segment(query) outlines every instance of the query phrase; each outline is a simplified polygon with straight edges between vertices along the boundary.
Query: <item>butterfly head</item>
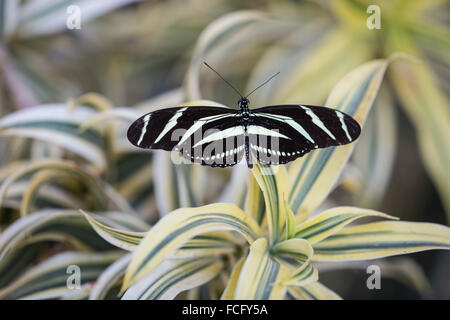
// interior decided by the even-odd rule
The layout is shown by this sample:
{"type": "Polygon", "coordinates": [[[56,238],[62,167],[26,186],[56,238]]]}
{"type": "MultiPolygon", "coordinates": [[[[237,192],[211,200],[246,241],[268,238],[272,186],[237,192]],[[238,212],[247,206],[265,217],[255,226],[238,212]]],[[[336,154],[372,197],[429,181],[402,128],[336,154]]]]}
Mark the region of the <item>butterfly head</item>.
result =
{"type": "Polygon", "coordinates": [[[246,98],[245,97],[241,98],[238,102],[238,104],[241,109],[242,110],[247,109],[247,111],[250,103],[250,101],[246,98]]]}

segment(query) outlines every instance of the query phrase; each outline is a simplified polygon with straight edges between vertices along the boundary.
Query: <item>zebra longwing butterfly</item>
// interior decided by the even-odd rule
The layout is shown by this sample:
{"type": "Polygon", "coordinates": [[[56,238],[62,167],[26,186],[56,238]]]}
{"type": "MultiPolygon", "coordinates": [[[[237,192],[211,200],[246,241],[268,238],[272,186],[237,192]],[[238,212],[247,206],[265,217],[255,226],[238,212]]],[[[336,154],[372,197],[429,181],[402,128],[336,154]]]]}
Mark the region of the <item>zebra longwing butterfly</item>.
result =
{"type": "MultiPolygon", "coordinates": [[[[240,162],[245,155],[248,167],[253,167],[253,158],[264,164],[284,164],[304,155],[314,149],[347,144],[356,140],[360,134],[360,126],[352,117],[340,111],[324,107],[304,105],[290,105],[268,106],[250,110],[248,96],[274,77],[277,73],[247,95],[241,97],[238,102],[240,110],[209,106],[167,108],[148,113],[135,121],[129,128],[127,135],[130,142],[137,147],[149,149],[161,149],[169,151],[179,151],[184,158],[191,162],[214,167],[225,167],[232,166],[240,162]]],[[[236,91],[240,94],[229,82],[224,79],[213,69],[205,63],[236,91]]]]}

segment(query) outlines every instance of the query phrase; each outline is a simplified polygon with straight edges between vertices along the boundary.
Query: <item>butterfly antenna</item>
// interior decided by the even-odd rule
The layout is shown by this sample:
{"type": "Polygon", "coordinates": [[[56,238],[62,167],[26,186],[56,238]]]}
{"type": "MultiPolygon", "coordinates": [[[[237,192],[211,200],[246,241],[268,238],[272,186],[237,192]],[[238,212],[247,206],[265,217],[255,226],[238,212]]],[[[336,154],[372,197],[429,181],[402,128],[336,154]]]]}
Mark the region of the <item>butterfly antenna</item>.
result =
{"type": "Polygon", "coordinates": [[[253,90],[245,96],[247,98],[254,92],[258,89],[265,85],[266,84],[276,76],[281,73],[279,72],[277,72],[277,73],[273,75],[268,79],[253,90]]]}
{"type": "Polygon", "coordinates": [[[215,70],[211,67],[208,63],[204,62],[205,65],[213,71],[225,82],[237,93],[238,93],[241,98],[243,98],[242,94],[229,82],[225,79],[215,70]]]}

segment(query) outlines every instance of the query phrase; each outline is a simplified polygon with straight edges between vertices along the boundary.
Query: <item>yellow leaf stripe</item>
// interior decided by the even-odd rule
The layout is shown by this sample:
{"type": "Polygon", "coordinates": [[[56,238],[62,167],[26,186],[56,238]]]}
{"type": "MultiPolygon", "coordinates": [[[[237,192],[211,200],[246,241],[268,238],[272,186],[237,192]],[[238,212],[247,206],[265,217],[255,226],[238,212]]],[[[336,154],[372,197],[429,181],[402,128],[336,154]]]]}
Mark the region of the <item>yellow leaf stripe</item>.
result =
{"type": "MultiPolygon", "coordinates": [[[[424,60],[419,63],[407,61],[400,61],[393,65],[392,76],[394,88],[401,102],[401,106],[415,126],[418,143],[425,166],[438,189],[450,222],[450,181],[448,173],[448,165],[450,161],[450,146],[448,142],[448,129],[450,125],[450,111],[448,105],[448,97],[439,84],[441,80],[434,74],[432,66],[424,60]]],[[[421,57],[421,50],[415,46],[406,34],[396,32],[392,34],[389,40],[389,50],[407,52],[417,57],[421,57]]]]}
{"type": "Polygon", "coordinates": [[[310,220],[298,226],[295,232],[295,237],[306,239],[312,244],[316,243],[339,231],[347,225],[357,219],[363,217],[372,216],[390,219],[398,219],[388,215],[377,211],[353,207],[337,207],[326,211],[316,216],[310,220]]]}
{"type": "Polygon", "coordinates": [[[248,190],[245,209],[245,212],[251,216],[260,226],[262,223],[264,218],[265,208],[265,202],[263,194],[259,185],[252,174],[249,174],[248,179],[248,190]]]}
{"type": "Polygon", "coordinates": [[[279,282],[288,276],[288,270],[279,262],[274,259],[269,252],[268,243],[265,238],[260,238],[251,245],[250,252],[241,270],[235,292],[234,299],[243,300],[265,300],[269,299],[276,300],[284,298],[286,287],[279,282]]]}
{"type": "Polygon", "coordinates": [[[27,137],[51,143],[67,149],[79,155],[93,164],[99,169],[105,169],[106,165],[105,155],[103,151],[105,141],[99,131],[90,129],[82,133],[78,131],[78,126],[84,121],[96,113],[92,110],[83,106],[71,111],[63,104],[46,104],[23,110],[10,114],[0,119],[0,135],[9,136],[16,136],[27,137]]]}
{"type": "Polygon", "coordinates": [[[155,268],[168,255],[180,247],[188,240],[199,234],[205,233],[218,230],[234,230],[240,233],[251,243],[261,235],[261,230],[255,221],[248,216],[239,208],[233,204],[221,204],[220,203],[194,208],[182,208],[174,211],[161,219],[146,235],[136,250],[125,275],[123,289],[128,288],[132,284],[143,277],[155,268]]]}
{"type": "Polygon", "coordinates": [[[193,238],[188,241],[174,253],[174,257],[186,257],[202,255],[217,255],[222,254],[233,253],[237,248],[237,244],[229,239],[221,235],[211,234],[199,235],[193,238]]]}
{"type": "Polygon", "coordinates": [[[301,239],[289,239],[279,243],[274,248],[274,253],[281,256],[286,256],[294,259],[302,265],[298,268],[294,270],[294,265],[291,269],[289,277],[288,277],[281,282],[285,285],[290,285],[295,286],[304,285],[318,280],[318,271],[310,262],[314,252],[312,246],[307,240],[301,239]]]}
{"type": "Polygon", "coordinates": [[[361,225],[348,227],[338,232],[313,246],[314,250],[313,260],[358,260],[371,259],[426,250],[435,249],[450,249],[450,228],[436,224],[428,223],[402,222],[394,221],[388,221],[384,222],[377,222],[361,225]]]}
{"type": "Polygon", "coordinates": [[[232,270],[231,274],[228,280],[227,285],[221,296],[221,300],[233,300],[235,293],[237,285],[242,268],[243,267],[247,257],[246,255],[243,255],[234,266],[232,270]]]}
{"type": "Polygon", "coordinates": [[[67,287],[67,268],[71,265],[76,265],[80,267],[83,273],[82,280],[84,284],[96,280],[106,267],[116,260],[121,257],[122,253],[117,251],[95,253],[65,252],[55,255],[25,272],[17,279],[7,286],[0,290],[0,299],[16,299],[21,298],[30,300],[32,295],[46,294],[45,292],[58,289],[60,295],[66,294],[72,290],[67,287]]]}
{"type": "Polygon", "coordinates": [[[221,44],[224,40],[229,38],[236,34],[237,31],[246,26],[261,20],[266,16],[262,12],[256,11],[245,10],[230,13],[216,20],[207,27],[200,35],[194,50],[189,68],[186,75],[185,84],[187,100],[196,100],[201,98],[199,79],[200,79],[200,68],[204,60],[208,53],[221,44]]]}
{"type": "Polygon", "coordinates": [[[97,279],[89,295],[89,300],[105,300],[105,298],[111,290],[113,288],[117,286],[117,284],[122,278],[128,264],[131,258],[132,253],[128,253],[123,255],[123,256],[107,267],[97,279]]]}
{"type": "Polygon", "coordinates": [[[135,300],[166,300],[175,298],[179,292],[191,289],[199,286],[209,281],[217,275],[222,270],[222,263],[217,257],[211,256],[198,258],[166,260],[151,273],[146,277],[127,290],[123,297],[126,300],[130,299],[135,300]]]}
{"type": "MultiPolygon", "coordinates": [[[[237,249],[237,242],[226,234],[214,233],[209,234],[199,235],[188,241],[173,254],[178,258],[202,255],[220,254],[231,253],[237,249]]],[[[114,228],[106,225],[97,220],[90,215],[81,210],[90,224],[99,235],[108,242],[122,249],[130,251],[134,251],[137,246],[145,236],[147,232],[135,232],[114,228]]]]}
{"type": "Polygon", "coordinates": [[[296,218],[294,214],[287,204],[285,202],[286,214],[286,239],[294,238],[295,236],[296,222],[296,218]]]}
{"type": "Polygon", "coordinates": [[[116,229],[108,226],[98,221],[85,212],[80,210],[84,215],[87,220],[94,230],[104,239],[108,242],[118,247],[129,251],[133,251],[143,238],[146,233],[144,232],[134,232],[116,229]]]}
{"type": "Polygon", "coordinates": [[[291,275],[288,279],[281,282],[285,285],[292,286],[304,286],[317,281],[319,277],[317,268],[309,261],[305,263],[293,273],[291,275]]]}
{"type": "Polygon", "coordinates": [[[357,195],[357,204],[362,207],[374,207],[381,202],[389,184],[396,155],[398,142],[397,131],[397,126],[398,122],[395,103],[392,95],[386,86],[382,86],[378,94],[371,112],[364,126],[364,129],[352,155],[352,164],[359,168],[362,175],[347,182],[343,181],[342,186],[348,188],[357,195]]]}
{"type": "Polygon", "coordinates": [[[44,183],[47,183],[52,180],[62,179],[70,177],[70,175],[67,175],[63,172],[55,170],[56,171],[50,170],[44,170],[35,174],[30,180],[27,187],[22,196],[22,199],[20,207],[20,213],[21,217],[25,217],[27,215],[31,212],[33,208],[33,204],[37,197],[39,189],[44,183]]]}
{"type": "Polygon", "coordinates": [[[313,255],[313,249],[309,241],[302,239],[289,239],[279,243],[274,247],[274,251],[277,255],[286,256],[293,258],[300,263],[304,263],[308,261],[313,255]]]}
{"type": "Polygon", "coordinates": [[[282,233],[285,227],[286,221],[286,203],[287,193],[286,189],[287,185],[287,174],[284,166],[267,166],[256,162],[252,170],[254,176],[264,194],[266,209],[266,214],[270,237],[271,244],[275,243],[284,237],[282,233]]]}
{"type": "Polygon", "coordinates": [[[3,181],[0,187],[0,203],[4,200],[8,191],[12,184],[24,177],[35,172],[48,169],[55,170],[69,174],[83,182],[90,190],[95,197],[98,203],[98,207],[105,208],[108,198],[105,192],[105,186],[100,183],[92,174],[81,169],[79,166],[72,162],[59,160],[44,160],[35,161],[29,164],[25,164],[3,181]]]}

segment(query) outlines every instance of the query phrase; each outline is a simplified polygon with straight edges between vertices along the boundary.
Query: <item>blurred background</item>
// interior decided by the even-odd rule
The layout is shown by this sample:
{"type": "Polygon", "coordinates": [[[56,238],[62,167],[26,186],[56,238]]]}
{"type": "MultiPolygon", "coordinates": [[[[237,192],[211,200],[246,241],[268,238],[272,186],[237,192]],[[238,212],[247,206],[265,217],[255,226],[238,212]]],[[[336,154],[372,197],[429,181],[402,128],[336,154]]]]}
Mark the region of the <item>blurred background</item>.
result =
{"type": "MultiPolygon", "coordinates": [[[[352,158],[337,187],[328,199],[330,204],[351,205],[377,209],[405,220],[449,224],[450,218],[449,132],[450,54],[450,3],[438,0],[246,1],[218,1],[191,0],[183,1],[87,0],[6,0],[0,2],[0,63],[1,67],[0,88],[0,229],[3,233],[13,223],[33,212],[50,208],[90,209],[127,208],[152,223],[167,212],[182,206],[207,203],[231,198],[230,191],[226,187],[232,176],[231,170],[199,168],[175,169],[168,165],[165,156],[136,150],[125,140],[126,120],[160,107],[177,105],[184,102],[207,99],[236,108],[238,97],[215,74],[201,66],[204,59],[242,92],[251,89],[275,72],[281,71],[279,76],[252,96],[252,107],[288,103],[323,105],[331,89],[343,76],[362,63],[401,52],[409,57],[393,61],[389,68],[352,158]],[[70,159],[88,173],[77,181],[70,177],[71,172],[55,171],[58,163],[44,164],[47,159],[70,159]],[[88,177],[108,184],[107,194],[97,196],[88,177]],[[202,187],[190,185],[192,172],[206,178],[202,187]],[[72,118],[54,111],[68,107],[80,111],[72,118]],[[14,179],[17,168],[25,164],[37,166],[14,179]],[[194,194],[180,192],[183,184],[194,194]],[[88,121],[85,131],[77,129],[88,121]]],[[[397,258],[388,258],[379,263],[388,275],[382,281],[382,290],[368,290],[366,286],[366,267],[374,262],[322,267],[321,281],[347,299],[450,298],[450,252],[430,251],[397,258]]],[[[0,263],[0,287],[8,284],[25,271],[54,254],[78,247],[69,239],[49,238],[19,247],[23,250],[0,263]],[[12,265],[17,266],[15,271],[5,271],[12,265]]],[[[105,250],[98,238],[97,250],[105,250]]],[[[57,232],[71,232],[62,228],[57,232]]]]}

